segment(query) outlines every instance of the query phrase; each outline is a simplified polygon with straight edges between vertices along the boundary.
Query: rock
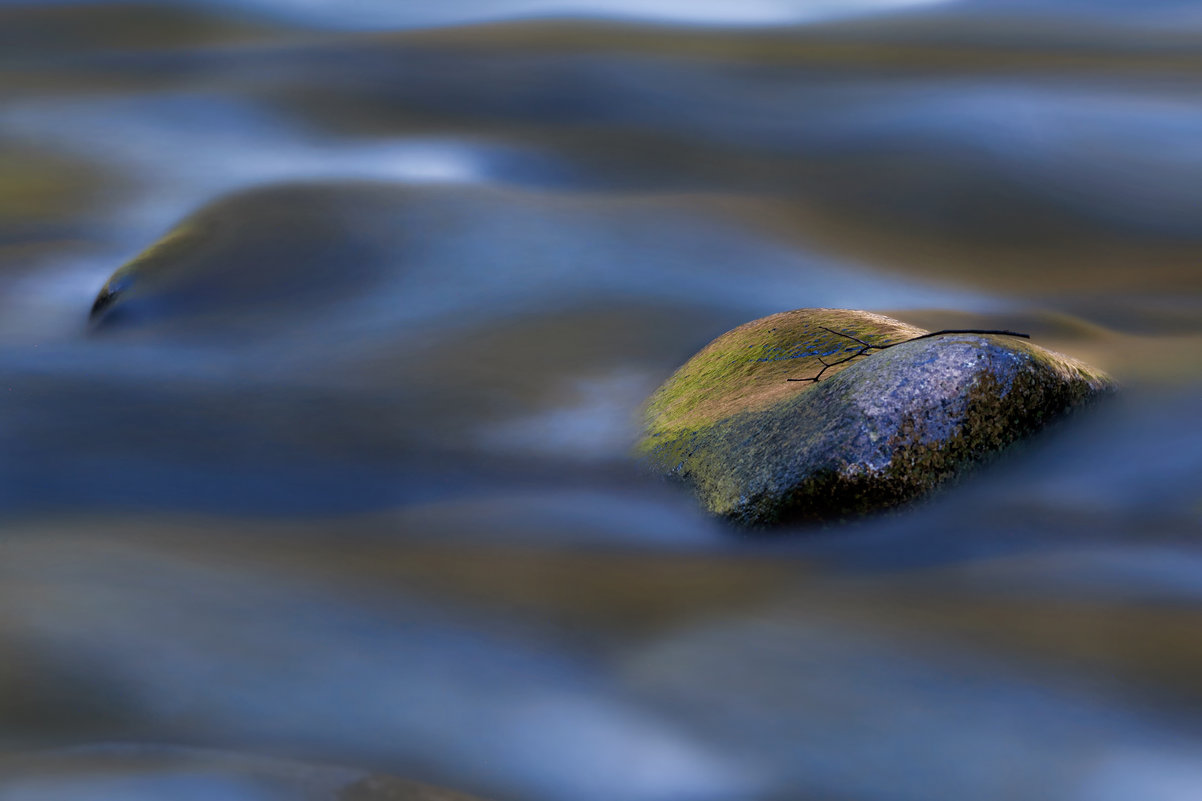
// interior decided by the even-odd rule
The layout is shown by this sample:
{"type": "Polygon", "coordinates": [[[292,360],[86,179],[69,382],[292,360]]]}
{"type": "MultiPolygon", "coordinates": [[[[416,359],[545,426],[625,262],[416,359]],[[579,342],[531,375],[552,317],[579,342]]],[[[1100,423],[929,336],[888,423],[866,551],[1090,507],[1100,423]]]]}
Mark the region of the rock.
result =
{"type": "Polygon", "coordinates": [[[892,507],[919,497],[1080,404],[1113,388],[1113,381],[1102,372],[1013,336],[969,333],[945,334],[906,342],[929,332],[880,315],[852,310],[802,309],[755,320],[718,337],[673,374],[647,402],[645,431],[637,452],[655,471],[690,483],[709,512],[743,525],[762,526],[797,520],[830,520],[892,507]],[[897,344],[886,349],[867,349],[856,340],[876,346],[897,344]]]}
{"type": "Polygon", "coordinates": [[[154,243],[116,270],[97,294],[90,315],[94,330],[104,331],[148,325],[226,331],[266,328],[291,317],[310,320],[331,304],[372,291],[387,271],[380,254],[397,246],[389,240],[387,213],[396,203],[388,188],[314,184],[256,187],[219,198],[190,215],[154,243]]]}

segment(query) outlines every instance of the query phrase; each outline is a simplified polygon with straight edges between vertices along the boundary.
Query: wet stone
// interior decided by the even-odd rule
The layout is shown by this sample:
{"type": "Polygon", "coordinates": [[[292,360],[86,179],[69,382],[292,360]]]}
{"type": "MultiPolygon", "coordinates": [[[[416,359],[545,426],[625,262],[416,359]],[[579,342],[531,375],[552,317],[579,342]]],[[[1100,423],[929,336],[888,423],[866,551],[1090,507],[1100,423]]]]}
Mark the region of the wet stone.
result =
{"type": "Polygon", "coordinates": [[[656,472],[689,483],[709,512],[739,524],[758,527],[793,521],[832,520],[895,507],[918,498],[1083,403],[1113,389],[1113,381],[1102,372],[1016,336],[974,333],[932,333],[881,315],[852,310],[802,309],[774,315],[745,324],[715,339],[675,372],[648,400],[644,434],[637,447],[640,458],[656,472]]]}

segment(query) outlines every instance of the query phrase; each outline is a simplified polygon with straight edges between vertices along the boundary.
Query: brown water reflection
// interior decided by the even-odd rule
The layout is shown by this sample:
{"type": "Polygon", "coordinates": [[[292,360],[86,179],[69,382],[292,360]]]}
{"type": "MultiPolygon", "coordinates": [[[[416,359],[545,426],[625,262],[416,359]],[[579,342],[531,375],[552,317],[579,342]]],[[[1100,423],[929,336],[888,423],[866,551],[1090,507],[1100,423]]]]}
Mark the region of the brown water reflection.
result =
{"type": "Polygon", "coordinates": [[[151,6],[0,3],[0,645],[0,800],[427,798],[396,774],[497,799],[676,801],[782,799],[1193,799],[1202,783],[1199,603],[1202,598],[1202,391],[1202,117],[1196,91],[1202,33],[1187,4],[943,3],[824,22],[804,0],[766,9],[806,24],[687,26],[715,7],[654,6],[675,21],[629,19],[598,0],[598,19],[526,19],[517,5],[351,6],[232,0],[151,6]],[[922,506],[878,518],[754,537],[703,518],[688,496],[646,478],[627,458],[642,398],[700,345],[738,323],[782,309],[822,305],[877,309],[924,327],[1009,328],[1110,371],[1125,385],[1119,398],[1053,429],[922,506]],[[98,328],[85,323],[95,293],[117,266],[198,211],[202,225],[98,328]]]}

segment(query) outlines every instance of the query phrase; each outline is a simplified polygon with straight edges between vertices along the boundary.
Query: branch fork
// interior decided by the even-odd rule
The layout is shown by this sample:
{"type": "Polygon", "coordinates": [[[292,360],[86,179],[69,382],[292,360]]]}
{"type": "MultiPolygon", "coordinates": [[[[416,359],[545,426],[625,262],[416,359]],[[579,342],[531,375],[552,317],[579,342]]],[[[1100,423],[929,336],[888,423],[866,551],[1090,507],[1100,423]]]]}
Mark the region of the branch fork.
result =
{"type": "Polygon", "coordinates": [[[945,329],[920,335],[906,340],[882,345],[877,345],[866,342],[852,335],[823,326],[819,326],[824,330],[836,335],[852,340],[860,345],[860,349],[845,358],[829,363],[818,356],[818,361],[823,365],[821,370],[814,376],[805,378],[787,378],[786,382],[810,382],[817,383],[828,369],[843,364],[866,354],[871,350],[882,350],[906,343],[948,334],[974,334],[1010,336],[1029,339],[1031,335],[1007,330],[959,329],[945,329]]]}

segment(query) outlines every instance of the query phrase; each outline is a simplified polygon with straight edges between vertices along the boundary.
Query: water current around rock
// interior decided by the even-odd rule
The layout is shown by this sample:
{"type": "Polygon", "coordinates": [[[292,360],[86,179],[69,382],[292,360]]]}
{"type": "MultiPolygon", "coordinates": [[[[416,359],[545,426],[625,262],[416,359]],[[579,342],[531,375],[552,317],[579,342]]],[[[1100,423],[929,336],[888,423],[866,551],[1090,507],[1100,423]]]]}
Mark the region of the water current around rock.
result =
{"type": "Polygon", "coordinates": [[[197,798],[231,801],[331,797],[343,771],[400,776],[501,801],[962,801],[1186,801],[1202,788],[1202,224],[1202,18],[1190,2],[787,0],[746,3],[511,0],[423,3],[236,0],[139,4],[2,2],[0,14],[0,801],[197,798]],[[738,324],[789,308],[871,309],[925,328],[1007,328],[1110,372],[1123,390],[917,507],[852,523],[749,537],[704,516],[688,493],[643,475],[629,456],[644,398],[702,345],[738,324]],[[170,296],[148,295],[111,326],[87,323],[95,293],[118,266],[204,207],[234,222],[170,296]],[[142,747],[211,758],[105,757],[142,747]]]}

